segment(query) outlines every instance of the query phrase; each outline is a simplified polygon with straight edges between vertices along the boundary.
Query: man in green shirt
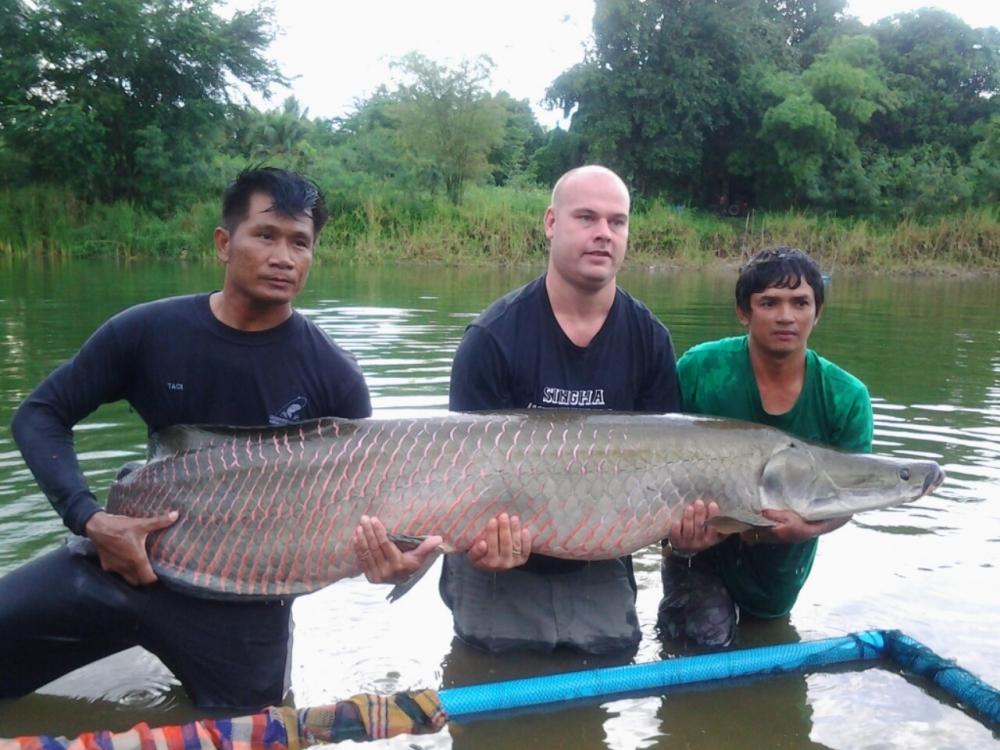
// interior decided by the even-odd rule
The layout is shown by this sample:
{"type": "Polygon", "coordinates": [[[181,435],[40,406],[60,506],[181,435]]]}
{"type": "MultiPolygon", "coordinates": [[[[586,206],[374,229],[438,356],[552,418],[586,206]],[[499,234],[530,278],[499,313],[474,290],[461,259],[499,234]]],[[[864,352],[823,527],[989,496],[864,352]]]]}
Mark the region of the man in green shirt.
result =
{"type": "MultiPolygon", "coordinates": [[[[736,313],[747,335],[703,343],[687,351],[677,364],[684,412],[740,419],[769,425],[810,441],[853,452],[871,452],[873,420],[868,391],[860,380],[807,348],[808,337],[819,320],[824,296],[823,280],[816,262],[800,250],[780,246],[761,251],[742,268],[736,286],[736,313]]],[[[761,618],[776,618],[788,614],[813,565],[818,537],[847,523],[848,517],[808,523],[790,511],[763,511],[776,526],[726,537],[704,524],[718,509],[714,503],[695,502],[672,528],[665,543],[662,571],[665,595],[660,605],[658,628],[670,639],[684,638],[703,645],[726,646],[733,638],[738,613],[761,618]]]]}

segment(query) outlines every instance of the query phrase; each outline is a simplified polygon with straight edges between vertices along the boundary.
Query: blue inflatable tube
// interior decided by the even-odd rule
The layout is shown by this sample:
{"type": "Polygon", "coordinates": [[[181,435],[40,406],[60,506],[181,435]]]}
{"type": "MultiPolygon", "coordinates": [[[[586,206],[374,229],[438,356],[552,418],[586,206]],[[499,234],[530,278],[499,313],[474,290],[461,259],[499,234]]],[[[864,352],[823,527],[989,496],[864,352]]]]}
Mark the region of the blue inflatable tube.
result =
{"type": "Polygon", "coordinates": [[[757,675],[805,671],[833,664],[890,658],[905,670],[929,678],[986,720],[987,726],[1000,727],[1000,693],[965,670],[942,658],[912,639],[895,631],[872,630],[837,638],[707,654],[657,662],[636,664],[440,690],[439,694],[444,710],[452,718],[617,694],[643,691],[757,675]]]}

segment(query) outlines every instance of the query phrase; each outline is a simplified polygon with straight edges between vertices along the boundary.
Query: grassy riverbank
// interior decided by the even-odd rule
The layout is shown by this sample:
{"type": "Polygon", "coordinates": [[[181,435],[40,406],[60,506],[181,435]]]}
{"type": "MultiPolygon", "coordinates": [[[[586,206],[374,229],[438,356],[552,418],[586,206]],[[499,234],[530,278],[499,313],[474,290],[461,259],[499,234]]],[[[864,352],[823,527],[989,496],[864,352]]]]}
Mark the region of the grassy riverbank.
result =
{"type": "MultiPolygon", "coordinates": [[[[630,243],[631,262],[646,265],[707,266],[722,262],[733,262],[765,245],[791,244],[811,251],[828,268],[851,268],[899,272],[1000,272],[1000,211],[985,209],[924,220],[907,219],[891,222],[825,217],[793,212],[772,213],[756,211],[745,217],[720,219],[708,213],[644,201],[633,214],[630,243]]],[[[360,200],[331,199],[334,215],[320,242],[319,257],[342,262],[417,261],[464,264],[541,262],[545,256],[546,243],[540,220],[549,196],[542,189],[482,188],[470,190],[462,206],[431,200],[396,205],[389,197],[360,200]]],[[[73,256],[166,257],[211,256],[211,234],[218,221],[217,201],[200,202],[164,218],[127,203],[92,204],[59,189],[31,188],[3,192],[0,196],[0,254],[73,256]]]]}

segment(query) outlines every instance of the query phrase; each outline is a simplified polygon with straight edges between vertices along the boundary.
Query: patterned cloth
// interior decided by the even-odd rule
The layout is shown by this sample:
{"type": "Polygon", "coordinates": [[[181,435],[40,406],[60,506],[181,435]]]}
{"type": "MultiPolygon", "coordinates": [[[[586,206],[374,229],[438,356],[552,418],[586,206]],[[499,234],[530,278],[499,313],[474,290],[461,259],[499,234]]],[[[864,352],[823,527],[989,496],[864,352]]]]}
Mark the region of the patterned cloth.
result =
{"type": "Polygon", "coordinates": [[[361,694],[333,704],[309,708],[272,707],[252,715],[229,719],[203,720],[177,725],[153,728],[143,722],[120,734],[106,731],[84,733],[75,738],[36,736],[0,739],[0,750],[298,750],[314,744],[379,739],[401,734],[422,734],[436,732],[448,721],[435,690],[414,691],[385,696],[361,694]]]}

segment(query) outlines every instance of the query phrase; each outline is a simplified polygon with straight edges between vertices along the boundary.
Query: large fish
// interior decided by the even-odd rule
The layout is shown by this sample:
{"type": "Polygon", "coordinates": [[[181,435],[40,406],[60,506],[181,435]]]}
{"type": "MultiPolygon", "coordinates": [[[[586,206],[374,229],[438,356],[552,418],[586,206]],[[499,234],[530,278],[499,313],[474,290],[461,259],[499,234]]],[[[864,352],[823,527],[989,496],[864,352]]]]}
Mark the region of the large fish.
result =
{"type": "Polygon", "coordinates": [[[467,550],[492,517],[502,512],[519,515],[532,534],[532,551],[562,558],[592,560],[619,557],[662,539],[688,502],[716,500],[722,512],[712,523],[725,532],[772,524],[760,512],[765,509],[791,509],[807,520],[819,520],[911,501],[935,489],[944,476],[935,462],[842,453],[810,444],[771,428],[741,422],[694,417],[541,410],[535,412],[361,421],[324,419],[271,429],[171,427],[158,434],[158,447],[149,463],[112,486],[108,512],[145,517],[177,509],[179,521],[150,537],[149,551],[154,570],[167,582],[208,596],[270,598],[306,594],[361,571],[352,547],[352,534],[362,515],[377,516],[392,534],[410,537],[443,536],[446,550],[467,550]]]}

